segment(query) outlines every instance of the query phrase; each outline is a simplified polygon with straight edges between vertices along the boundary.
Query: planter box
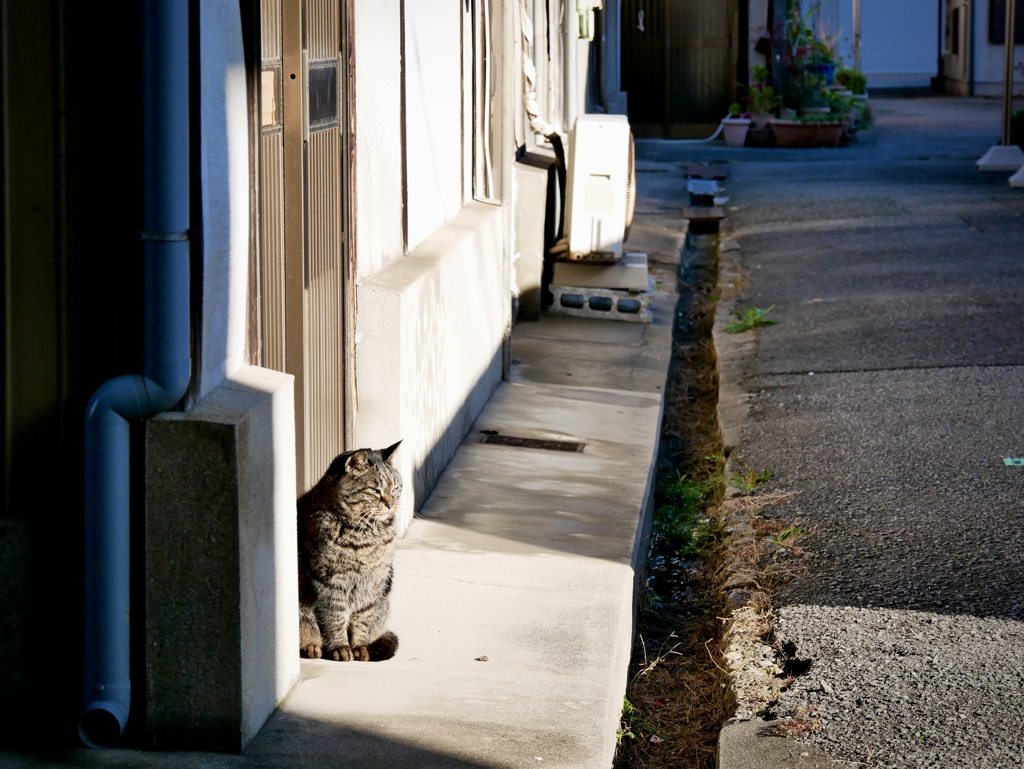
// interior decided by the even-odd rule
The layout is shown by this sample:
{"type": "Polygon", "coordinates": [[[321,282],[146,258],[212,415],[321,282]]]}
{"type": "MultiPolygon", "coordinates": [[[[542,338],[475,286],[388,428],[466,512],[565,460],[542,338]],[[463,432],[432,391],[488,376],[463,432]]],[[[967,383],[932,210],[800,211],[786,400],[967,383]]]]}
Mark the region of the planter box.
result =
{"type": "Polygon", "coordinates": [[[799,148],[814,147],[834,147],[838,145],[843,133],[844,123],[840,121],[820,122],[807,122],[780,120],[772,120],[770,125],[777,147],[799,148]]]}
{"type": "Polygon", "coordinates": [[[741,147],[745,145],[748,132],[752,121],[745,118],[722,119],[723,133],[723,137],[727,145],[731,147],[741,147]]]}

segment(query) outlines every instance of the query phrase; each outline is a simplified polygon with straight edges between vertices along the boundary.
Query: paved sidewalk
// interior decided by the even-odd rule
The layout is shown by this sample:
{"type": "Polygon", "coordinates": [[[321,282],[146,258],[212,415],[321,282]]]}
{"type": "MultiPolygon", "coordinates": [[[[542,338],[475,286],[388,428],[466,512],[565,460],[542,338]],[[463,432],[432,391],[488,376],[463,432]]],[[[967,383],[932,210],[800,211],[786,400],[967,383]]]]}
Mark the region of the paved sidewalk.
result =
{"type": "Polygon", "coordinates": [[[612,763],[631,651],[638,568],[646,555],[646,536],[675,301],[675,270],[685,231],[679,209],[686,185],[680,168],[656,163],[640,175],[639,200],[629,247],[648,252],[657,284],[652,325],[547,315],[540,322],[521,322],[513,328],[511,377],[494,393],[397,549],[391,623],[401,642],[395,659],[375,664],[302,661],[300,681],[242,756],[202,753],[164,753],[127,750],[0,753],[0,765],[8,769],[47,767],[261,768],[270,769],[330,767],[577,768],[609,769],[612,763]],[[481,444],[485,431],[523,438],[583,443],[581,452],[481,444]]]}
{"type": "Polygon", "coordinates": [[[722,356],[732,467],[774,470],[772,488],[794,493],[793,501],[774,511],[811,532],[812,571],[776,594],[776,638],[802,670],[763,719],[728,724],[721,738],[721,769],[846,766],[974,768],[1020,766],[1024,755],[1024,597],[1024,472],[1003,459],[1024,456],[1024,322],[1024,191],[1008,187],[1009,173],[979,173],[974,163],[999,138],[999,102],[938,98],[873,100],[878,124],[848,147],[823,151],[723,150],[707,147],[661,147],[657,159],[729,161],[729,224],[745,279],[740,305],[769,308],[778,325],[758,329],[742,353],[722,356]],[[800,735],[792,739],[765,735],[772,727],[800,735]]]}

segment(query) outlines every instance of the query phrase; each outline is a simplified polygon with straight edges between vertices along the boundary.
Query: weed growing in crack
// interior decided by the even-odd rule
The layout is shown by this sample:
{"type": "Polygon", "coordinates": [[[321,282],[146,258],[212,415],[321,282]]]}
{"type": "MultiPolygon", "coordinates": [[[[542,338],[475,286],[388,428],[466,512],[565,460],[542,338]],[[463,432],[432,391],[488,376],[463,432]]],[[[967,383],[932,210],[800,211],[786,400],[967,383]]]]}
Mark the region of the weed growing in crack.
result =
{"type": "Polygon", "coordinates": [[[620,748],[626,741],[633,741],[639,739],[643,730],[642,725],[642,721],[635,707],[630,701],[628,697],[624,697],[620,726],[616,734],[616,743],[620,748]]]}
{"type": "Polygon", "coordinates": [[[725,327],[724,331],[728,333],[741,333],[762,326],[773,325],[777,323],[774,319],[770,319],[765,316],[774,309],[774,305],[765,309],[755,307],[737,308],[734,313],[736,318],[734,322],[725,327]]]}
{"type": "Polygon", "coordinates": [[[754,493],[762,486],[771,480],[775,477],[774,471],[770,470],[755,471],[751,469],[740,473],[732,475],[728,480],[728,485],[739,494],[746,496],[754,493]]]}

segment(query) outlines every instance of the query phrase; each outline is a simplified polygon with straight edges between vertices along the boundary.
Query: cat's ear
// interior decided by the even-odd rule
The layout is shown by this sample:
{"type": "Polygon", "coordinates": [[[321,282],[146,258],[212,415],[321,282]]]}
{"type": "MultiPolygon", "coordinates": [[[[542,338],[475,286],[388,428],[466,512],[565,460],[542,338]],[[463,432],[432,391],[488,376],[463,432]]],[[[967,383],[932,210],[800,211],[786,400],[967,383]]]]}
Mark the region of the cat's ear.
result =
{"type": "Polygon", "coordinates": [[[391,456],[399,446],[403,440],[400,440],[391,446],[386,448],[381,451],[382,456],[385,461],[389,460],[391,456]]]}
{"type": "Polygon", "coordinates": [[[345,462],[345,469],[346,473],[358,473],[363,471],[369,466],[368,453],[366,449],[361,449],[352,452],[347,458],[345,462]]]}
{"type": "Polygon", "coordinates": [[[342,453],[335,457],[328,469],[323,477],[336,480],[343,476],[347,471],[349,461],[355,452],[350,451],[342,453]]]}

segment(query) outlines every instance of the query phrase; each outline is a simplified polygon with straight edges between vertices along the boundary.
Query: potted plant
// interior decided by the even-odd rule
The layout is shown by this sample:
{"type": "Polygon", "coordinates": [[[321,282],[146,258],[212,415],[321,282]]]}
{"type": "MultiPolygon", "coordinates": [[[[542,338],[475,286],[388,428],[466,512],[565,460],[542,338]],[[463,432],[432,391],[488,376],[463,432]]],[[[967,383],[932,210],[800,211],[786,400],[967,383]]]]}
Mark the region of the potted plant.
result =
{"type": "Polygon", "coordinates": [[[866,76],[857,69],[845,67],[842,67],[836,70],[834,83],[839,86],[855,95],[866,95],[866,86],[867,80],[866,76]]]}
{"type": "Polygon", "coordinates": [[[751,123],[751,119],[743,114],[739,103],[734,103],[730,106],[728,115],[722,120],[723,136],[727,146],[740,147],[745,145],[751,123]]]}
{"type": "Polygon", "coordinates": [[[828,113],[805,113],[794,119],[773,119],[770,124],[777,146],[786,148],[825,147],[834,147],[838,145],[843,134],[845,123],[835,115],[828,113]]]}
{"type": "Polygon", "coordinates": [[[837,67],[837,58],[830,42],[822,38],[815,38],[810,46],[809,67],[813,73],[821,77],[826,88],[833,86],[837,67]]]}
{"type": "Polygon", "coordinates": [[[754,128],[761,129],[767,127],[770,118],[780,106],[781,100],[779,95],[772,86],[768,84],[769,70],[761,65],[755,65],[751,71],[751,79],[753,84],[747,90],[746,99],[747,109],[750,114],[754,128]]]}
{"type": "Polygon", "coordinates": [[[825,92],[825,99],[829,113],[835,120],[843,123],[843,135],[849,137],[855,133],[859,126],[857,122],[859,111],[858,105],[849,91],[839,91],[832,89],[825,92]]]}

